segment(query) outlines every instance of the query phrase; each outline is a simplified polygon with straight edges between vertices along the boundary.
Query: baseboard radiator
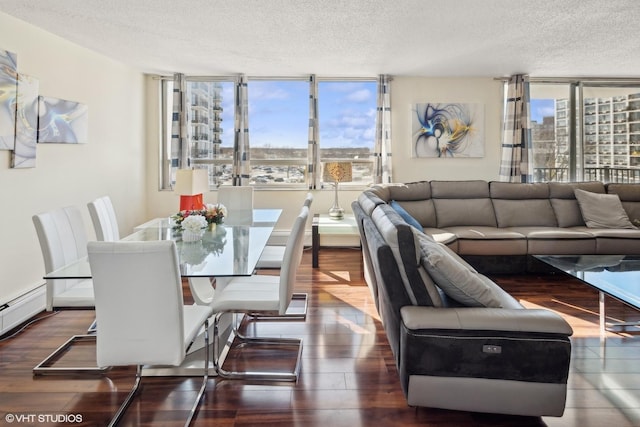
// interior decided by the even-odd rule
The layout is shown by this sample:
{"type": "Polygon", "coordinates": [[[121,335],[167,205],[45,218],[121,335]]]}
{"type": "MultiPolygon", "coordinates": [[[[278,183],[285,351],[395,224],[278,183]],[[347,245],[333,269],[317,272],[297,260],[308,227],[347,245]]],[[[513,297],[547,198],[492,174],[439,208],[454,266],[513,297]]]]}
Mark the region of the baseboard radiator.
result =
{"type": "Polygon", "coordinates": [[[45,309],[46,297],[46,290],[44,284],[0,306],[0,336],[14,328],[45,309]]]}

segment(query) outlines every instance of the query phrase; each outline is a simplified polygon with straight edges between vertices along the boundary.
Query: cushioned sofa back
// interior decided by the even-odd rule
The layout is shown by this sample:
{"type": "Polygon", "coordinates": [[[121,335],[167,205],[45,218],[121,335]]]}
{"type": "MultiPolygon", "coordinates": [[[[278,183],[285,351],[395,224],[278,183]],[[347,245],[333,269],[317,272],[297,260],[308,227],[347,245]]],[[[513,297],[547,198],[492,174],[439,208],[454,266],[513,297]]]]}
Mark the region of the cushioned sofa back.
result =
{"type": "MultiPolygon", "coordinates": [[[[400,326],[401,322],[400,308],[413,304],[403,284],[403,278],[390,245],[385,239],[371,217],[363,215],[362,224],[366,245],[369,253],[373,272],[377,286],[378,310],[385,328],[386,334],[397,364],[399,363],[400,326]]],[[[409,228],[405,223],[401,228],[409,228]]]]}
{"type": "Polygon", "coordinates": [[[623,206],[628,215],[630,220],[637,226],[640,225],[636,221],[640,221],[640,184],[607,184],[607,193],[616,194],[619,196],[623,206]]]}
{"type": "Polygon", "coordinates": [[[554,212],[549,199],[549,188],[547,183],[519,183],[491,182],[489,185],[498,227],[539,226],[545,226],[556,227],[557,223],[554,212]]]}
{"type": "MultiPolygon", "coordinates": [[[[369,199],[365,196],[363,200],[363,192],[357,200],[352,202],[351,206],[357,223],[360,235],[363,257],[365,280],[371,291],[376,307],[379,313],[379,304],[377,280],[375,275],[372,257],[368,246],[364,229],[364,222],[368,220],[370,221],[370,212],[366,213],[361,204],[361,198],[367,206],[369,203],[369,199]]],[[[373,197],[377,198],[375,195],[370,195],[373,197]]]]}
{"type": "MultiPolygon", "coordinates": [[[[420,247],[416,244],[413,227],[409,226],[391,206],[385,204],[377,206],[371,217],[373,221],[386,243],[390,247],[396,261],[402,279],[402,283],[392,283],[391,286],[402,286],[406,293],[412,305],[433,306],[434,303],[428,291],[426,281],[432,284],[427,272],[422,268],[420,247]]],[[[435,304],[440,305],[440,300],[435,304]]]]}
{"type": "Polygon", "coordinates": [[[389,202],[393,200],[397,202],[414,218],[424,227],[436,227],[436,218],[434,206],[431,197],[431,187],[429,181],[420,181],[401,184],[392,184],[387,186],[389,202]]]}
{"type": "Polygon", "coordinates": [[[372,190],[366,190],[358,196],[357,201],[365,214],[370,216],[376,206],[380,204],[386,203],[386,201],[382,199],[378,196],[378,193],[372,190]]]}
{"type": "Polygon", "coordinates": [[[431,191],[436,217],[436,227],[441,228],[456,226],[496,226],[496,219],[493,206],[490,199],[488,182],[478,180],[471,180],[469,181],[431,181],[431,191]]]}
{"type": "Polygon", "coordinates": [[[574,189],[579,189],[596,193],[605,193],[605,187],[603,183],[595,181],[589,182],[563,183],[552,182],[548,184],[550,201],[554,211],[559,227],[564,227],[585,226],[580,208],[574,194],[574,189]]]}

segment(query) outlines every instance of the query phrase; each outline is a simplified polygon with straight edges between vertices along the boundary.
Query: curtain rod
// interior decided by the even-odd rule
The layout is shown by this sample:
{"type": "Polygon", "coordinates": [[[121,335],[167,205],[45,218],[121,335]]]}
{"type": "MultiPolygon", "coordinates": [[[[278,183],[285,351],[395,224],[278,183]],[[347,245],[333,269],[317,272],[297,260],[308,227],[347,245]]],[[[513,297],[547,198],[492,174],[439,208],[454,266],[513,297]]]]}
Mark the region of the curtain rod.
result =
{"type": "MultiPolygon", "coordinates": [[[[640,77],[636,78],[612,77],[529,77],[530,83],[578,83],[582,82],[595,83],[616,83],[618,84],[623,83],[640,84],[640,77]]],[[[494,80],[506,82],[509,81],[509,77],[496,77],[494,80]]]]}

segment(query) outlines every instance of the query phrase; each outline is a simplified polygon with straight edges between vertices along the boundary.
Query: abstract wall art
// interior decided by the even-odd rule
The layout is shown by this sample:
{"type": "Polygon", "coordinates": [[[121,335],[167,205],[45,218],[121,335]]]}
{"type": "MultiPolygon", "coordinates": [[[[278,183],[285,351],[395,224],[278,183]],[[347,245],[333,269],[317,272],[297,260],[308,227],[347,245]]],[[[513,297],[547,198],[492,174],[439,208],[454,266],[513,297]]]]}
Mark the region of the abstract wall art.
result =
{"type": "Polygon", "coordinates": [[[413,138],[412,156],[418,158],[461,158],[484,157],[484,108],[483,104],[465,103],[420,103],[413,106],[412,132],[413,138]]]}
{"type": "Polygon", "coordinates": [[[18,80],[17,105],[15,147],[12,156],[11,167],[16,168],[35,168],[36,162],[37,125],[38,123],[38,100],[39,80],[33,77],[19,73],[18,80]]]}
{"type": "Polygon", "coordinates": [[[67,143],[72,144],[87,143],[88,133],[88,108],[86,104],[49,97],[39,96],[38,119],[38,143],[67,143]]]}
{"type": "Polygon", "coordinates": [[[17,55],[5,50],[0,50],[0,150],[13,150],[15,142],[15,127],[17,80],[17,55]]]}

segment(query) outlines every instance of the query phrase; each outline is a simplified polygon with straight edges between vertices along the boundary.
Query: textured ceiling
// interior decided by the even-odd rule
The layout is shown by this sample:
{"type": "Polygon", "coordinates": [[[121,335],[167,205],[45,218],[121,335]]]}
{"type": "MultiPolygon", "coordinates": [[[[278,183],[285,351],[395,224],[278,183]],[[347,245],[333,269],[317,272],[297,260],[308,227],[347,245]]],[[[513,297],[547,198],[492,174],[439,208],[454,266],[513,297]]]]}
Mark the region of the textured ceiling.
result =
{"type": "Polygon", "coordinates": [[[637,30],[640,19],[640,1],[630,0],[263,0],[0,0],[1,11],[146,72],[165,74],[180,72],[193,75],[219,75],[244,73],[250,76],[293,76],[313,73],[319,76],[374,76],[380,74],[419,76],[457,76],[495,77],[524,72],[534,76],[640,77],[640,37],[637,30]]]}

